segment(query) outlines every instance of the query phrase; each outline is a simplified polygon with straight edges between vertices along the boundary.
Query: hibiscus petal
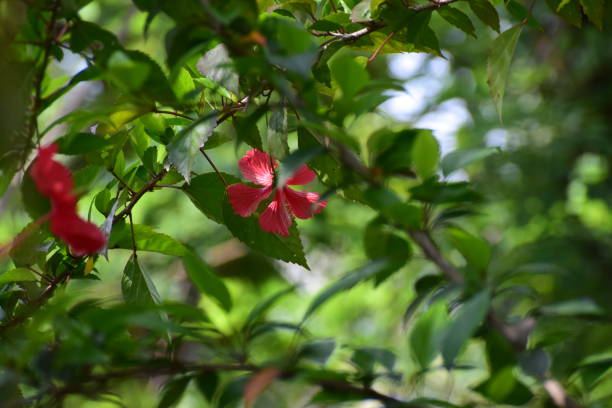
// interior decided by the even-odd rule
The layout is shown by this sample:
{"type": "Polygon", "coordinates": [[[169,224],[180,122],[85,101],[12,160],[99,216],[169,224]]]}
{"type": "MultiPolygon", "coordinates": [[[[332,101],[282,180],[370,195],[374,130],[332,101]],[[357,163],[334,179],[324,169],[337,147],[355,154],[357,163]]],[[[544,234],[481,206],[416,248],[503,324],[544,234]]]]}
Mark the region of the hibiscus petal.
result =
{"type": "MultiPolygon", "coordinates": [[[[238,164],[244,177],[250,181],[259,185],[269,187],[267,186],[272,186],[274,179],[274,173],[271,166],[271,158],[267,153],[256,149],[253,149],[246,152],[245,156],[241,159],[238,164]]],[[[273,167],[277,167],[276,161],[273,167]]]]}
{"type": "Polygon", "coordinates": [[[297,191],[286,187],[283,189],[285,198],[295,216],[302,219],[310,218],[315,214],[321,211],[326,205],[327,201],[318,202],[320,197],[318,193],[311,192],[297,191]]]}
{"type": "Polygon", "coordinates": [[[265,231],[279,234],[286,237],[290,235],[288,230],[292,223],[291,217],[283,201],[283,194],[277,190],[274,200],[270,203],[265,211],[261,215],[259,218],[260,227],[265,231]]]}
{"type": "Polygon", "coordinates": [[[269,196],[272,189],[269,187],[259,188],[251,187],[241,184],[235,184],[227,187],[227,190],[232,208],[234,209],[235,213],[243,217],[248,217],[256,210],[260,202],[269,196]]]}
{"type": "Polygon", "coordinates": [[[302,185],[307,184],[313,181],[316,177],[316,173],[305,165],[302,165],[287,181],[286,185],[302,185]]]}
{"type": "Polygon", "coordinates": [[[51,214],[51,230],[54,235],[70,246],[71,251],[75,256],[79,256],[96,253],[104,247],[106,240],[105,236],[101,230],[94,224],[83,219],[76,213],[76,198],[67,195],[63,201],[55,202],[51,214]]]}
{"type": "Polygon", "coordinates": [[[57,147],[54,143],[50,145],[39,149],[37,157],[33,165],[30,173],[40,193],[51,199],[54,199],[63,195],[69,194],[73,188],[73,184],[72,177],[69,170],[60,163],[53,160],[53,155],[57,152],[57,147]]]}

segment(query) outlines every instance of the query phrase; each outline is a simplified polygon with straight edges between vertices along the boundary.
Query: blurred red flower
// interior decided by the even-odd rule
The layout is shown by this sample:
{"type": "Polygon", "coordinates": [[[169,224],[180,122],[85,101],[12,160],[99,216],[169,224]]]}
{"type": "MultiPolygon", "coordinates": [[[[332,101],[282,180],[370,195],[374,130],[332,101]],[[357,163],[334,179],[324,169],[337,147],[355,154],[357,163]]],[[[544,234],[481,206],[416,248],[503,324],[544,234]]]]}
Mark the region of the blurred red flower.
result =
{"type": "Polygon", "coordinates": [[[40,193],[49,198],[52,206],[51,215],[51,230],[54,235],[69,245],[72,253],[77,256],[81,256],[98,252],[103,248],[106,242],[105,236],[96,225],[81,218],[77,212],[77,199],[73,192],[74,185],[70,171],[60,163],[53,160],[53,156],[57,151],[57,147],[54,143],[48,146],[40,148],[36,159],[32,166],[30,173],[40,193]]]}

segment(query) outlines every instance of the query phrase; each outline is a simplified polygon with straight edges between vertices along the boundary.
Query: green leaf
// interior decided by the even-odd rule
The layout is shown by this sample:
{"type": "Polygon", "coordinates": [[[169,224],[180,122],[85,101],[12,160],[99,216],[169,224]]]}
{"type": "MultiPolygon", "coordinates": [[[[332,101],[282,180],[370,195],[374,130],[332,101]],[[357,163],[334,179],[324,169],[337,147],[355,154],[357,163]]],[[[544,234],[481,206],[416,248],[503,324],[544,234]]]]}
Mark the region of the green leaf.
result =
{"type": "Polygon", "coordinates": [[[168,408],[176,405],[181,399],[186,389],[188,384],[191,379],[190,377],[180,377],[171,379],[164,385],[162,392],[162,397],[158,405],[158,408],[168,408]]]}
{"type": "Polygon", "coordinates": [[[33,219],[36,219],[50,212],[51,206],[49,199],[40,193],[31,175],[31,165],[23,176],[21,187],[21,196],[24,207],[29,216],[33,219]]]}
{"type": "Polygon", "coordinates": [[[490,378],[489,378],[474,389],[490,400],[496,403],[505,405],[522,406],[529,402],[534,396],[527,387],[517,380],[513,372],[515,367],[507,366],[492,373],[490,378]]]}
{"type": "Polygon", "coordinates": [[[44,262],[46,255],[46,251],[42,250],[41,245],[49,237],[48,228],[45,224],[41,225],[37,225],[37,221],[33,221],[25,227],[20,233],[24,238],[20,240],[11,248],[9,254],[16,267],[29,266],[44,262]]]}
{"type": "Polygon", "coordinates": [[[508,11],[513,17],[519,21],[524,21],[522,20],[527,19],[527,25],[532,28],[542,31],[545,30],[534,17],[533,15],[526,7],[515,0],[508,0],[505,4],[508,11]]]}
{"type": "MultiPolygon", "coordinates": [[[[205,173],[193,178],[189,184],[185,184],[181,187],[197,208],[209,218],[218,223],[223,224],[223,198],[226,194],[224,184],[219,180],[219,176],[215,173],[205,173]]],[[[221,173],[223,177],[229,185],[239,183],[241,180],[230,174],[225,173],[221,173]]]]}
{"type": "Polygon", "coordinates": [[[125,303],[145,305],[150,305],[159,304],[161,301],[160,297],[149,275],[140,266],[136,258],[132,255],[129,259],[124,269],[121,284],[122,293],[125,303]]]}
{"type": "Polygon", "coordinates": [[[231,66],[232,61],[231,60],[227,48],[224,44],[219,44],[205,53],[198,61],[196,66],[200,73],[234,94],[239,94],[239,78],[231,66]]]}
{"type": "Polygon", "coordinates": [[[309,268],[304,253],[298,230],[294,221],[289,230],[290,235],[286,237],[264,231],[261,227],[257,218],[253,216],[244,218],[236,214],[226,200],[224,203],[223,214],[224,223],[233,235],[251,248],[273,258],[293,263],[309,268]]]}
{"type": "Polygon", "coordinates": [[[589,19],[598,29],[602,30],[603,26],[604,8],[604,0],[579,0],[585,13],[589,19]]]}
{"type": "Polygon", "coordinates": [[[579,2],[576,0],[547,0],[547,3],[552,10],[563,18],[567,22],[572,25],[579,28],[582,26],[582,22],[583,18],[579,2]]]}
{"type": "Polygon", "coordinates": [[[600,316],[605,315],[605,311],[596,303],[591,299],[585,298],[583,299],[577,299],[564,301],[545,305],[539,308],[540,312],[547,315],[566,316],[580,315],[583,316],[587,315],[596,316],[600,316]]]}
{"type": "Polygon", "coordinates": [[[389,265],[386,271],[376,276],[376,284],[379,284],[390,276],[394,272],[404,266],[411,257],[413,252],[411,247],[407,241],[398,235],[386,229],[378,217],[367,225],[364,235],[364,244],[366,253],[369,258],[373,260],[385,257],[389,260],[389,265]]]}
{"type": "Polygon", "coordinates": [[[502,120],[502,104],[506,86],[506,82],[510,66],[523,25],[518,24],[498,36],[491,45],[487,65],[487,81],[490,93],[495,103],[496,108],[500,121],[502,120]]]}
{"type": "Polygon", "coordinates": [[[15,268],[4,273],[0,274],[0,285],[13,282],[26,281],[36,281],[37,277],[35,273],[28,269],[24,268],[15,268]]]}
{"type": "Polygon", "coordinates": [[[318,339],[301,346],[297,353],[297,358],[300,359],[308,360],[320,365],[325,365],[336,348],[336,341],[333,339],[318,339]]]}
{"type": "Polygon", "coordinates": [[[112,140],[108,139],[89,133],[78,133],[74,134],[68,135],[56,140],[59,148],[59,153],[67,155],[80,155],[95,152],[113,144],[112,140]]]}
{"type": "Polygon", "coordinates": [[[251,310],[245,322],[245,327],[251,326],[259,321],[267,312],[281,297],[294,291],[294,287],[290,287],[280,291],[276,293],[270,297],[259,303],[251,310]]]}
{"type": "Polygon", "coordinates": [[[487,147],[488,148],[483,148],[461,149],[453,151],[444,156],[441,162],[441,167],[444,175],[447,176],[456,170],[464,168],[472,163],[483,159],[495,153],[499,152],[499,148],[487,147]]]}
{"type": "Polygon", "coordinates": [[[216,372],[212,371],[205,371],[194,378],[195,383],[197,387],[207,400],[211,402],[217,388],[219,384],[219,376],[216,372]]]}
{"type": "MultiPolygon", "coordinates": [[[[156,232],[149,226],[136,224],[134,227],[134,232],[137,251],[146,251],[181,257],[188,254],[188,249],[181,243],[167,234],[156,232]]],[[[109,249],[119,248],[128,249],[132,249],[132,239],[130,227],[126,222],[122,221],[114,225],[111,234],[109,241],[109,249]]]]}
{"type": "Polygon", "coordinates": [[[367,373],[373,373],[376,363],[381,364],[388,372],[392,372],[396,361],[396,355],[389,350],[375,347],[364,347],[356,349],[351,357],[351,361],[363,371],[367,373]]]}
{"type": "Polygon", "coordinates": [[[370,188],[363,195],[366,204],[378,211],[393,224],[414,229],[419,229],[422,225],[422,210],[417,206],[403,202],[393,191],[383,188],[370,188]]]}
{"type": "Polygon", "coordinates": [[[489,26],[496,31],[500,33],[500,25],[499,16],[495,8],[491,4],[488,0],[471,0],[468,2],[471,9],[482,22],[489,26]]]}
{"type": "Polygon", "coordinates": [[[491,247],[484,239],[475,236],[459,228],[449,228],[447,231],[450,240],[452,244],[463,256],[466,260],[468,264],[478,271],[482,271],[486,269],[489,263],[491,256],[491,247]]]}
{"type": "Polygon", "coordinates": [[[437,140],[430,131],[421,130],[413,144],[412,151],[412,160],[418,173],[422,179],[426,179],[436,174],[437,170],[440,153],[439,146],[437,140]]]}
{"type": "Polygon", "coordinates": [[[121,91],[129,93],[139,90],[146,81],[152,68],[144,62],[131,59],[125,52],[118,50],[111,55],[108,62],[108,67],[106,73],[106,78],[121,91]]]}
{"type": "MultiPolygon", "coordinates": [[[[309,163],[309,167],[318,173],[320,181],[326,185],[337,186],[340,182],[342,176],[341,173],[342,170],[337,161],[332,156],[327,153],[323,153],[310,159],[309,163]]],[[[298,145],[300,150],[324,149],[321,144],[310,131],[303,127],[298,127],[297,133],[298,137],[298,145]]]]}
{"type": "Polygon", "coordinates": [[[196,159],[200,154],[199,148],[203,147],[217,125],[217,113],[207,113],[191,123],[191,124],[179,132],[170,142],[167,147],[168,153],[167,164],[174,166],[189,184],[191,178],[191,172],[196,159]]]}
{"type": "Polygon", "coordinates": [[[222,280],[217,277],[213,269],[195,253],[190,250],[182,259],[188,276],[198,289],[202,293],[216,299],[223,308],[227,311],[231,310],[232,306],[232,301],[230,293],[222,280]]]}
{"type": "Polygon", "coordinates": [[[309,306],[302,319],[304,321],[309,317],[320,307],[326,302],[340,292],[349,290],[357,284],[363,281],[373,277],[388,266],[388,261],[385,259],[380,259],[369,263],[347,274],[338,280],[318,295],[314,299],[309,306]]]}
{"type": "Polygon", "coordinates": [[[332,78],[340,89],[342,98],[348,100],[357,94],[369,81],[369,75],[363,66],[356,61],[355,58],[349,55],[334,56],[329,63],[332,78]]]}
{"type": "Polygon", "coordinates": [[[464,344],[470,339],[482,322],[488,312],[490,299],[490,294],[488,290],[483,290],[475,295],[466,302],[463,305],[454,317],[444,333],[441,346],[441,350],[445,367],[449,368],[453,366],[454,361],[464,344]]]}
{"type": "Polygon", "coordinates": [[[449,320],[446,304],[442,301],[438,301],[433,304],[418,317],[410,334],[410,345],[411,351],[422,369],[427,369],[439,352],[443,334],[449,320]]]}
{"type": "Polygon", "coordinates": [[[461,11],[448,5],[446,5],[437,9],[438,14],[442,17],[448,22],[461,30],[472,37],[476,38],[475,32],[475,28],[473,24],[467,15],[461,11]]]}

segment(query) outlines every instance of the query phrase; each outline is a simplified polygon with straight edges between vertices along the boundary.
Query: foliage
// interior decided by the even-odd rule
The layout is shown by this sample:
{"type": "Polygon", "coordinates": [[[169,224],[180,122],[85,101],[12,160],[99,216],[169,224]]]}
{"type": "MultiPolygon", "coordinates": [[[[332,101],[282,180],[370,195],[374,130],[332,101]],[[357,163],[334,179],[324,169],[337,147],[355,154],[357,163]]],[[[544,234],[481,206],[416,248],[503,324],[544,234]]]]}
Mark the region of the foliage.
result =
{"type": "Polygon", "coordinates": [[[1,237],[8,243],[0,249],[0,406],[226,407],[363,406],[370,400],[383,407],[533,406],[604,407],[612,402],[610,267],[610,140],[610,11],[603,0],[431,0],[202,0],[15,0],[0,2],[1,101],[0,142],[1,237]],[[286,186],[306,165],[318,175],[308,199],[320,213],[305,208],[283,236],[262,229],[258,220],[272,196],[246,217],[236,213],[228,196],[228,186],[246,181],[241,191],[254,191],[252,184],[275,190],[282,207],[286,186]],[[58,171],[69,185],[71,220],[104,236],[105,246],[73,251],[79,234],[58,234],[54,188],[58,171]],[[459,100],[470,118],[453,133],[454,150],[422,119],[459,100]],[[262,150],[281,161],[265,184],[240,176],[239,159],[252,149],[262,150]],[[405,122],[388,115],[389,105],[415,79],[425,81],[429,95],[405,122]],[[424,68],[444,63],[450,72],[434,86],[427,68],[406,82],[391,73],[398,55],[419,56],[424,68]],[[54,142],[59,150],[53,173],[30,169],[40,149],[54,142]],[[80,197],[81,215],[73,214],[76,197],[80,197]]]}

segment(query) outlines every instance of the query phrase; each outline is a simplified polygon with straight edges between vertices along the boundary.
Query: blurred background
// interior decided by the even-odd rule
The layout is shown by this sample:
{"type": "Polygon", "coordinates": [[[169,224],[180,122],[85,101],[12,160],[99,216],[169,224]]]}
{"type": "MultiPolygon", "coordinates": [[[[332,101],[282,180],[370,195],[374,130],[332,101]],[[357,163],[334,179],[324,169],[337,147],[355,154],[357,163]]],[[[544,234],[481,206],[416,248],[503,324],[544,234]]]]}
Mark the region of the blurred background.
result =
{"type": "MultiPolygon", "coordinates": [[[[612,309],[612,182],[609,176],[612,147],[612,34],[609,23],[601,30],[590,25],[578,30],[549,13],[544,2],[535,2],[534,14],[539,28],[523,29],[510,73],[501,124],[486,84],[486,53],[495,33],[477,21],[478,40],[434,18],[445,58],[421,54],[401,54],[379,57],[371,69],[373,75],[402,79],[405,91],[390,91],[387,103],[348,128],[364,145],[370,134],[390,121],[433,130],[444,154],[458,148],[498,147],[500,152],[464,170],[449,174],[449,180],[473,180],[487,199],[477,214],[464,221],[465,229],[479,233],[494,245],[493,278],[516,271],[515,283],[525,285],[516,315],[534,303],[590,298],[607,316],[612,309]]],[[[236,304],[230,314],[206,298],[198,300],[217,326],[228,332],[235,329],[259,300],[293,284],[299,296],[287,297],[272,310],[272,317],[285,321],[298,321],[313,296],[333,279],[367,261],[361,240],[366,224],[375,217],[375,212],[337,196],[331,198],[327,209],[312,220],[297,220],[311,270],[271,260],[246,248],[224,228],[204,217],[182,193],[168,187],[146,195],[136,208],[134,222],[147,224],[195,248],[226,280],[236,304]]],[[[442,370],[424,375],[419,372],[407,346],[404,313],[414,299],[413,283],[420,277],[436,272],[433,266],[418,256],[374,290],[370,284],[360,285],[328,302],[307,324],[307,330],[319,338],[334,338],[339,345],[388,347],[394,350],[410,374],[406,386],[428,396],[459,399],[487,373],[480,343],[472,342],[461,363],[476,368],[451,375],[442,370]]],[[[147,23],[145,14],[122,0],[91,3],[78,12],[84,20],[97,22],[116,34],[128,49],[142,50],[164,65],[164,36],[171,24],[162,13],[147,23]],[[141,34],[145,23],[149,25],[146,40],[141,34]]],[[[556,358],[552,372],[562,376],[578,361],[593,350],[605,349],[612,333],[610,319],[580,320],[555,320],[557,341],[547,339],[556,358]]],[[[27,101],[20,87],[30,79],[0,61],[0,153],[6,161],[19,138],[14,136],[27,101]]],[[[195,295],[180,261],[162,255],[143,253],[140,261],[151,274],[163,299],[185,300],[195,295]]],[[[98,262],[101,281],[72,281],[68,288],[72,296],[84,299],[95,296],[112,301],[121,298],[120,277],[131,251],[115,249],[107,261],[98,262]]],[[[31,220],[23,210],[19,174],[0,199],[0,243],[7,243],[31,220]]],[[[41,117],[42,129],[74,109],[95,104],[103,89],[99,82],[81,82],[41,117]]],[[[155,406],[157,398],[147,385],[127,383],[117,390],[128,407],[155,406]]],[[[236,162],[248,148],[227,143],[209,152],[220,169],[240,177],[236,162]]],[[[57,85],[86,66],[82,58],[66,50],[61,62],[49,66],[57,85]]],[[[256,347],[261,360],[275,353],[277,344],[290,344],[292,335],[265,336],[256,347]]],[[[106,402],[84,402],[78,397],[70,397],[68,407],[97,407],[114,406],[106,402]]],[[[180,407],[202,406],[204,399],[195,392],[188,392],[180,407]]],[[[80,201],[80,211],[85,217],[98,190],[89,191],[80,201]]],[[[1,30],[10,30],[19,25],[19,13],[9,21],[5,13],[1,30]]],[[[44,139],[49,142],[63,134],[59,124],[44,139]]],[[[601,382],[602,396],[612,385],[612,374],[601,382]]],[[[203,159],[195,167],[197,173],[211,171],[203,159]]],[[[458,252],[449,252],[450,260],[459,265],[463,262],[458,252]]],[[[344,350],[340,347],[331,360],[341,364],[344,350]]],[[[101,224],[103,216],[92,210],[93,221],[101,224]]],[[[312,190],[322,192],[326,187],[313,183],[312,190]]],[[[66,161],[75,170],[83,163],[66,161]]],[[[502,20],[502,31],[510,26],[509,20],[502,20]]],[[[606,22],[612,22],[608,6],[606,22]]],[[[295,134],[289,140],[296,147],[295,134]]]]}

